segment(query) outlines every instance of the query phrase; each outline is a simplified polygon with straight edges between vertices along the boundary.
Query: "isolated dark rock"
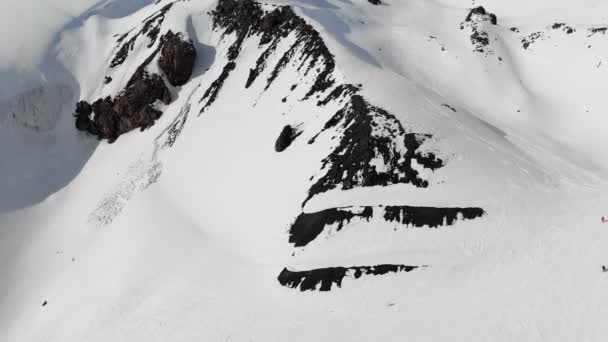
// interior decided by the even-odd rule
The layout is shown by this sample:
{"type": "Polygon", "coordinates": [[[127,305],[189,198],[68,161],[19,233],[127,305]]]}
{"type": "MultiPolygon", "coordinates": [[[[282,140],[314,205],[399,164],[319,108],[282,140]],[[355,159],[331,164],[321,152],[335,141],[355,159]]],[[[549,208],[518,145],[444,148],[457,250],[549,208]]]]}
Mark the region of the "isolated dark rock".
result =
{"type": "Polygon", "coordinates": [[[286,268],[280,273],[277,279],[282,286],[293,288],[298,288],[302,291],[331,291],[334,284],[338,287],[342,287],[342,282],[345,277],[350,276],[358,279],[365,275],[371,275],[375,276],[384,275],[389,273],[410,272],[423,266],[412,266],[383,264],[385,265],[346,267],[331,267],[297,272],[291,271],[286,268]]]}
{"type": "Polygon", "coordinates": [[[382,4],[381,0],[368,0],[368,2],[374,5],[380,5],[382,4]]]}
{"type": "Polygon", "coordinates": [[[345,190],[357,187],[384,186],[395,184],[411,184],[420,188],[428,187],[428,181],[421,178],[418,171],[411,166],[413,160],[428,168],[436,169],[443,166],[443,161],[432,153],[422,153],[417,150],[431,135],[407,133],[401,123],[395,116],[383,109],[369,104],[361,95],[352,95],[349,102],[328,121],[321,132],[310,140],[309,144],[314,143],[319,134],[331,129],[341,131],[343,135],[337,147],[322,161],[326,173],[315,182],[309,190],[309,194],[303,205],[315,195],[340,187],[345,190]],[[376,167],[372,160],[380,160],[384,165],[383,169],[376,167]],[[400,140],[405,144],[406,152],[399,148],[400,140]],[[375,134],[378,130],[385,134],[375,134]]]}
{"type": "Polygon", "coordinates": [[[180,86],[186,83],[190,78],[192,74],[197,54],[195,47],[191,41],[184,41],[182,38],[182,34],[174,34],[171,30],[165,35],[163,37],[163,46],[160,53],[160,57],[158,61],[159,66],[169,81],[174,86],[180,86]]]}
{"type": "Polygon", "coordinates": [[[471,220],[479,218],[485,215],[485,211],[477,207],[456,208],[446,207],[389,206],[385,207],[359,206],[357,207],[335,208],[326,209],[318,212],[300,214],[289,229],[289,242],[296,247],[304,247],[317,238],[327,227],[332,226],[335,231],[339,232],[344,228],[354,219],[369,221],[373,217],[377,217],[386,221],[410,227],[422,228],[423,227],[434,228],[452,226],[459,220],[471,220]]]}
{"type": "Polygon", "coordinates": [[[282,130],[275,144],[275,152],[282,152],[288,148],[293,142],[301,133],[296,130],[289,125],[286,125],[282,130]]]}
{"type": "Polygon", "coordinates": [[[489,22],[494,25],[497,25],[497,16],[494,14],[487,11],[486,10],[483,6],[478,6],[480,7],[473,8],[469,13],[466,19],[465,20],[466,22],[470,22],[474,20],[476,16],[481,18],[486,21],[490,21],[489,22]]]}

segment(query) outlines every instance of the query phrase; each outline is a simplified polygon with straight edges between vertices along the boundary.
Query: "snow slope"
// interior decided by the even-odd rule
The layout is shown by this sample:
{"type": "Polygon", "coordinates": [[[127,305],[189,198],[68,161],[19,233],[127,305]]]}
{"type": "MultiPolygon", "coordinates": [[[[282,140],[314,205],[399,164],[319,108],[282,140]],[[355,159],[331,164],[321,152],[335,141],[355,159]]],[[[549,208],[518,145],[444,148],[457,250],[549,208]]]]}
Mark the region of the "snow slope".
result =
{"type": "MultiPolygon", "coordinates": [[[[605,334],[606,280],[601,268],[608,256],[603,246],[608,237],[599,217],[606,215],[608,151],[602,88],[606,81],[607,36],[592,30],[608,26],[600,1],[490,1],[482,4],[465,1],[384,0],[380,7],[363,0],[268,1],[260,7],[266,13],[286,4],[320,36],[316,41],[301,26],[280,38],[251,28],[239,44],[239,25],[230,33],[230,18],[218,25],[216,0],[175,1],[159,25],[160,35],[172,30],[192,40],[199,54],[191,80],[182,87],[170,87],[174,101],[161,107],[163,115],[150,130],[128,132],[111,145],[74,129],[75,102],[116,95],[161,41],[139,36],[122,65],[110,66],[123,41],[133,38],[149,18],[172,1],[156,1],[89,2],[44,1],[57,12],[41,24],[34,14],[22,16],[42,26],[24,25],[35,41],[7,39],[11,53],[1,53],[0,96],[0,288],[0,328],[6,341],[157,341],[354,340],[600,341],[605,334]],[[306,291],[282,285],[277,278],[283,269],[295,272],[338,267],[385,265],[418,265],[413,271],[355,278],[351,273],[329,291],[306,291]],[[484,215],[465,220],[462,212],[451,226],[446,216],[436,228],[394,222],[377,213],[403,208],[467,208],[483,210],[484,215]],[[320,226],[320,232],[304,245],[295,244],[299,220],[326,210],[343,210],[356,216],[320,226]],[[284,152],[275,152],[275,143],[286,124],[301,132],[284,152]],[[499,17],[495,26],[483,15],[466,22],[471,7],[480,5],[499,17]],[[330,54],[335,63],[330,87],[313,92],[327,67],[330,54]],[[336,86],[355,85],[358,93],[327,97],[336,86]],[[267,48],[273,44],[255,81],[248,82],[267,48]],[[470,39],[475,31],[487,34],[487,46],[470,39]],[[224,80],[213,101],[209,95],[216,80],[224,80]],[[355,95],[366,101],[362,114],[358,114],[355,95]],[[380,152],[383,147],[399,160],[395,163],[380,152]],[[319,52],[319,41],[326,45],[329,55],[319,52]],[[375,215],[361,217],[368,207],[375,215]],[[542,38],[524,46],[535,35],[542,38]]],[[[27,2],[9,2],[1,13],[29,13],[27,2]]],[[[154,62],[147,70],[161,73],[154,62]]]]}

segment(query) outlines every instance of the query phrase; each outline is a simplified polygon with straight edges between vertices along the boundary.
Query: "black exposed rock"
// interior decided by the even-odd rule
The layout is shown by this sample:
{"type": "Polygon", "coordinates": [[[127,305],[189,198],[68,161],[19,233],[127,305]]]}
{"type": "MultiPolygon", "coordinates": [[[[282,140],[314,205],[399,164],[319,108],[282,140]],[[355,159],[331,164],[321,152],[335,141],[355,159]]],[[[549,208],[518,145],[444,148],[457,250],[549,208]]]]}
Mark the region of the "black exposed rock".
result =
{"type": "Polygon", "coordinates": [[[144,71],[139,78],[131,80],[131,84],[125,89],[113,100],[109,97],[95,101],[92,106],[83,101],[77,103],[76,116],[76,128],[97,136],[101,139],[107,139],[111,144],[121,135],[137,128],[143,130],[152,126],[163,113],[153,107],[154,103],[159,100],[167,104],[171,101],[170,93],[160,76],[156,74],[150,75],[144,71]],[[89,118],[92,111],[94,118],[89,118]]]}
{"type": "Polygon", "coordinates": [[[522,38],[521,42],[524,49],[527,49],[538,40],[542,40],[546,37],[545,36],[543,32],[535,32],[523,38],[522,38]]]}
{"type": "Polygon", "coordinates": [[[493,25],[497,25],[497,16],[487,11],[486,11],[484,7],[481,6],[471,9],[465,20],[460,27],[461,30],[466,27],[470,28],[472,32],[470,38],[472,43],[475,47],[475,51],[477,52],[489,54],[493,52],[487,48],[491,42],[488,34],[479,24],[488,22],[493,25]]]}
{"type": "Polygon", "coordinates": [[[452,226],[459,218],[463,220],[471,220],[482,217],[485,213],[483,209],[479,208],[445,208],[423,207],[399,206],[389,206],[385,208],[384,220],[391,222],[395,222],[409,226],[420,227],[427,226],[431,228],[436,228],[442,226],[452,226]]]}
{"type": "Polygon", "coordinates": [[[222,72],[218,78],[213,82],[205,92],[203,96],[198,103],[206,101],[205,105],[203,106],[199,115],[203,113],[206,109],[214,103],[224,83],[230,74],[236,67],[236,63],[229,61],[224,67],[222,72]]]}
{"type": "MultiPolygon", "coordinates": [[[[174,3],[173,2],[168,4],[155,13],[145,19],[141,30],[134,35],[120,47],[111,62],[110,66],[113,68],[123,64],[129,55],[130,51],[132,51],[137,40],[142,35],[146,35],[149,39],[148,48],[152,47],[156,42],[158,35],[160,32],[160,27],[164,21],[166,13],[170,10],[174,3]]],[[[118,44],[121,44],[131,32],[127,32],[118,39],[118,44]]]]}
{"type": "Polygon", "coordinates": [[[350,276],[358,279],[365,275],[372,275],[376,276],[383,275],[390,273],[411,272],[421,266],[392,265],[386,264],[384,265],[348,267],[334,267],[295,272],[284,268],[277,278],[280,284],[283,286],[296,289],[298,286],[301,291],[331,291],[334,284],[338,287],[342,287],[342,282],[345,277],[350,276]]]}
{"type": "Polygon", "coordinates": [[[608,27],[596,27],[598,28],[593,28],[589,29],[590,35],[587,37],[590,37],[596,34],[600,33],[605,35],[608,30],[608,27]]]}
{"type": "Polygon", "coordinates": [[[347,208],[337,208],[327,209],[319,212],[311,213],[304,213],[300,214],[290,228],[289,233],[289,241],[296,247],[301,247],[305,246],[318,237],[326,227],[334,224],[338,224],[337,231],[339,231],[355,217],[362,219],[369,220],[373,214],[373,207],[366,207],[358,211],[347,208]]]}
{"type": "Polygon", "coordinates": [[[181,34],[175,34],[169,30],[167,34],[163,36],[163,46],[160,53],[160,57],[158,61],[159,66],[169,81],[174,86],[180,86],[184,84],[188,81],[192,74],[197,54],[195,47],[191,41],[184,41],[181,34]]]}
{"type": "Polygon", "coordinates": [[[319,106],[326,106],[329,102],[337,100],[342,98],[349,97],[358,93],[361,89],[361,87],[350,84],[340,84],[334,88],[330,94],[323,100],[318,101],[317,104],[319,106]]]}
{"type": "Polygon", "coordinates": [[[275,152],[282,152],[288,148],[293,142],[301,133],[296,130],[289,125],[286,125],[282,130],[275,144],[275,152]]]}
{"type": "Polygon", "coordinates": [[[380,5],[382,4],[381,0],[368,0],[368,2],[374,5],[380,5]]]}
{"type": "Polygon", "coordinates": [[[301,213],[289,229],[289,241],[296,247],[304,247],[314,240],[329,226],[337,224],[335,230],[339,232],[354,219],[369,221],[376,214],[387,222],[393,222],[411,227],[421,228],[425,227],[434,228],[453,225],[459,220],[471,220],[482,217],[485,213],[483,209],[474,207],[466,208],[456,208],[401,206],[373,207],[368,206],[360,207],[333,208],[313,213],[301,213]]]}
{"type": "MultiPolygon", "coordinates": [[[[355,187],[380,186],[402,183],[406,183],[423,188],[428,187],[428,182],[420,178],[418,172],[411,166],[414,160],[426,167],[431,166],[433,170],[443,166],[443,161],[431,153],[421,153],[417,150],[430,136],[426,135],[406,133],[400,122],[395,116],[380,108],[370,105],[359,95],[353,95],[350,101],[326,123],[322,132],[331,128],[340,129],[344,135],[339,144],[322,162],[322,167],[326,172],[310,189],[304,204],[315,195],[341,186],[342,189],[351,189],[355,187]],[[381,171],[377,169],[372,160],[379,160],[385,165],[381,171]],[[407,152],[400,148],[400,143],[407,147],[407,152]]],[[[315,137],[308,143],[314,143],[315,137]]]]}
{"type": "MultiPolygon", "coordinates": [[[[295,41],[279,60],[267,80],[265,88],[267,90],[281,72],[293,59],[296,53],[300,53],[298,71],[303,70],[306,76],[313,69],[317,72],[316,80],[304,97],[308,98],[316,93],[323,92],[332,86],[335,82],[333,75],[335,68],[334,58],[317,31],[303,19],[295,14],[289,6],[280,6],[269,12],[265,12],[259,3],[249,0],[220,0],[217,7],[212,13],[214,28],[223,28],[223,35],[236,34],[236,39],[229,48],[227,56],[230,62],[235,62],[240,53],[243,42],[247,37],[260,35],[260,46],[267,46],[256,62],[255,68],[251,69],[245,87],[250,87],[265,69],[267,59],[275,52],[279,42],[290,34],[295,34],[295,41]]],[[[212,104],[214,97],[210,97],[202,111],[212,104]]],[[[218,92],[213,90],[208,93],[218,92]]]]}
{"type": "Polygon", "coordinates": [[[475,16],[479,16],[480,17],[489,19],[490,23],[493,25],[497,25],[497,16],[494,14],[487,11],[486,10],[483,6],[478,6],[480,7],[472,8],[465,20],[466,22],[470,22],[473,21],[475,16]]]}

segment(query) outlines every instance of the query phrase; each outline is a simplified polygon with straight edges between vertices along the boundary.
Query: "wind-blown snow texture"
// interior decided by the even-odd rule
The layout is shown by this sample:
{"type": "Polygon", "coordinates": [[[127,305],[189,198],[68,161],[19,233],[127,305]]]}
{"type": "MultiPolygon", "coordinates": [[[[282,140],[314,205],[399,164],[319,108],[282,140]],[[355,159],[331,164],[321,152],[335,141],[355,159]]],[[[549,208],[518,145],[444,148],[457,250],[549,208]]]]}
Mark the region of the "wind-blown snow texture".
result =
{"type": "Polygon", "coordinates": [[[30,25],[16,25],[9,15],[0,26],[24,32],[23,44],[12,38],[0,56],[0,283],[0,329],[9,341],[122,341],[381,340],[602,341],[608,332],[602,322],[606,305],[604,264],[608,264],[605,227],[608,153],[599,147],[608,144],[602,88],[608,79],[603,59],[608,51],[606,5],[599,1],[469,2],[458,0],[423,1],[177,0],[81,1],[45,0],[41,6],[53,9],[43,21],[27,11],[28,0],[0,4],[0,13],[32,18],[30,25]]]}

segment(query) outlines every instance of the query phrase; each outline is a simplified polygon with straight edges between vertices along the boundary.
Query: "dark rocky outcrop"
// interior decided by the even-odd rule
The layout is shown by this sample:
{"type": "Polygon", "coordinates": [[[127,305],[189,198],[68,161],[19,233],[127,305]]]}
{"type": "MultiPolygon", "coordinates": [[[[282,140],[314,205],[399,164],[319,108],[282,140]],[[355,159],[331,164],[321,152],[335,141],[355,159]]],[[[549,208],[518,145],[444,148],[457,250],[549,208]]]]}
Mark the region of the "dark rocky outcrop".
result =
{"type": "Polygon", "coordinates": [[[368,2],[374,5],[382,5],[382,1],[380,0],[368,0],[368,2]]]}
{"type": "Polygon", "coordinates": [[[394,222],[408,226],[436,228],[443,226],[450,226],[455,224],[457,220],[471,220],[482,217],[485,213],[483,209],[474,207],[466,208],[446,208],[424,207],[400,206],[388,206],[385,208],[384,219],[389,222],[394,222]]]}
{"type": "Polygon", "coordinates": [[[471,9],[464,22],[460,26],[461,30],[468,27],[472,30],[470,38],[472,43],[475,47],[475,51],[482,53],[490,53],[492,52],[486,48],[490,45],[490,40],[489,35],[480,24],[485,23],[489,23],[492,25],[497,25],[498,21],[496,15],[487,11],[484,7],[481,6],[471,9]]]}
{"type": "Polygon", "coordinates": [[[129,86],[125,89],[113,100],[109,97],[97,100],[91,105],[84,101],[78,102],[76,112],[76,128],[97,136],[101,139],[107,139],[111,144],[121,135],[137,128],[143,130],[152,126],[163,113],[153,107],[155,101],[161,101],[167,104],[171,101],[170,93],[160,76],[156,74],[151,75],[144,71],[138,78],[131,79],[129,86]],[[92,112],[94,117],[90,118],[92,112]]]}
{"type": "Polygon", "coordinates": [[[589,31],[591,33],[587,36],[590,37],[596,34],[601,34],[605,35],[607,31],[608,33],[608,27],[598,27],[594,28],[590,28],[589,31]]]}
{"type": "Polygon", "coordinates": [[[275,144],[275,152],[282,152],[288,148],[293,142],[301,133],[289,125],[286,125],[282,130],[275,144]]]}
{"type": "Polygon", "coordinates": [[[318,237],[326,227],[334,224],[338,225],[336,230],[339,231],[354,218],[369,220],[373,214],[373,207],[364,207],[357,211],[356,208],[333,208],[313,213],[304,213],[300,214],[290,228],[289,233],[289,241],[296,247],[301,247],[305,246],[318,237]]]}
{"type": "Polygon", "coordinates": [[[191,41],[184,41],[182,38],[182,34],[174,34],[171,30],[165,35],[163,37],[163,46],[160,53],[158,64],[170,83],[174,86],[180,86],[184,84],[188,81],[192,74],[197,54],[195,47],[191,41]]]}
{"type": "MultiPolygon", "coordinates": [[[[251,0],[220,0],[212,14],[214,29],[221,28],[224,36],[235,33],[236,38],[229,48],[227,56],[230,63],[235,63],[245,39],[256,35],[260,37],[259,43],[260,47],[266,47],[259,57],[254,68],[250,72],[244,87],[249,88],[267,67],[267,59],[275,52],[279,42],[290,34],[294,34],[295,40],[276,64],[266,82],[265,89],[269,88],[286,66],[294,60],[297,51],[299,60],[298,71],[303,70],[305,76],[314,70],[317,75],[305,98],[324,91],[334,85],[335,81],[333,77],[335,66],[334,56],[332,55],[317,31],[303,19],[295,14],[289,6],[280,6],[269,12],[264,11],[259,3],[251,0]]],[[[220,90],[212,85],[213,90],[207,91],[201,100],[206,102],[201,112],[207,109],[213,102],[216,97],[210,96],[220,90]]],[[[223,74],[219,77],[225,79],[228,75],[223,74]]],[[[216,84],[222,84],[222,80],[216,84]]]]}
{"type": "MultiPolygon", "coordinates": [[[[112,144],[119,136],[135,129],[143,130],[152,126],[163,113],[154,106],[157,101],[167,104],[171,103],[171,93],[160,75],[148,73],[148,66],[160,55],[158,62],[160,68],[165,74],[170,83],[175,86],[183,85],[191,76],[196,58],[196,51],[191,41],[183,41],[181,32],[177,34],[169,31],[160,38],[160,43],[150,52],[148,56],[135,70],[123,90],[114,97],[100,98],[91,105],[84,101],[78,102],[76,112],[76,128],[96,136],[100,139],[106,139],[112,144]]],[[[147,34],[151,41],[148,47],[152,47],[156,41],[166,13],[171,7],[173,2],[144,20],[142,29],[128,41],[122,47],[109,66],[114,67],[123,63],[138,36],[142,34],[147,34]],[[121,51],[126,51],[124,56],[121,51]]],[[[126,33],[117,40],[119,44],[125,40],[130,33],[126,33]]],[[[112,82],[111,77],[106,76],[105,83],[112,82]]]]}
{"type": "Polygon", "coordinates": [[[283,286],[296,289],[297,287],[302,291],[331,291],[334,284],[338,287],[342,287],[342,282],[344,278],[348,276],[358,279],[365,275],[379,276],[391,273],[410,272],[423,266],[412,266],[384,264],[385,265],[369,266],[343,267],[333,267],[316,269],[312,270],[295,272],[284,268],[277,278],[280,284],[283,286]]]}
{"type": "MultiPolygon", "coordinates": [[[[322,162],[322,167],[325,171],[323,176],[318,179],[311,187],[304,204],[315,195],[334,189],[339,186],[343,189],[351,189],[355,187],[384,186],[392,184],[405,183],[424,188],[428,186],[428,182],[420,177],[418,171],[412,167],[412,161],[416,160],[419,164],[434,170],[443,166],[443,161],[431,153],[422,153],[417,150],[431,135],[407,133],[400,122],[395,116],[380,108],[370,105],[361,95],[353,95],[348,103],[329,120],[325,125],[322,132],[331,128],[337,129],[343,132],[343,137],[338,145],[322,162]],[[381,160],[385,166],[382,170],[378,170],[372,160],[381,160]],[[407,152],[400,148],[401,144],[407,147],[407,152]]],[[[308,142],[314,144],[316,136],[308,142]]]]}
{"type": "Polygon", "coordinates": [[[149,38],[148,49],[156,43],[161,26],[165,19],[166,14],[172,7],[174,3],[173,2],[166,5],[158,11],[145,19],[143,22],[142,28],[127,41],[123,43],[124,40],[128,37],[131,32],[128,32],[119,37],[117,44],[122,44],[109,65],[113,68],[125,63],[123,62],[128,58],[129,54],[134,48],[136,42],[140,36],[145,35],[149,38]]]}
{"type": "Polygon", "coordinates": [[[388,222],[393,222],[410,227],[423,228],[421,227],[435,228],[454,225],[459,220],[471,220],[482,217],[485,213],[483,209],[474,207],[464,208],[425,207],[407,206],[392,206],[382,207],[362,206],[358,207],[332,208],[317,212],[300,214],[289,229],[289,242],[296,247],[304,247],[314,240],[329,226],[337,224],[335,230],[339,232],[354,219],[364,220],[368,221],[376,215],[388,222]]]}

